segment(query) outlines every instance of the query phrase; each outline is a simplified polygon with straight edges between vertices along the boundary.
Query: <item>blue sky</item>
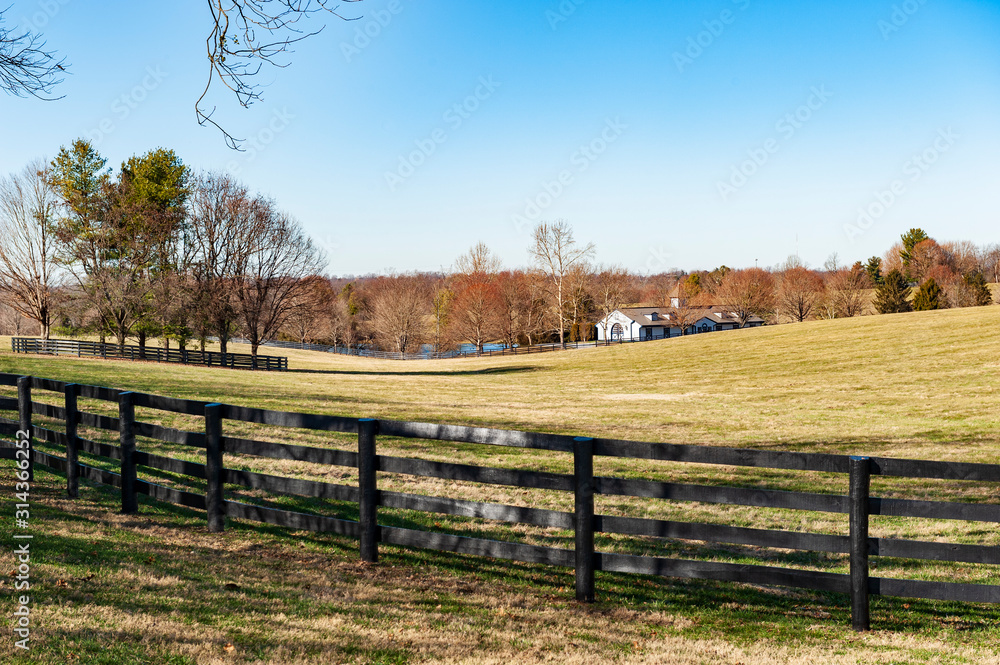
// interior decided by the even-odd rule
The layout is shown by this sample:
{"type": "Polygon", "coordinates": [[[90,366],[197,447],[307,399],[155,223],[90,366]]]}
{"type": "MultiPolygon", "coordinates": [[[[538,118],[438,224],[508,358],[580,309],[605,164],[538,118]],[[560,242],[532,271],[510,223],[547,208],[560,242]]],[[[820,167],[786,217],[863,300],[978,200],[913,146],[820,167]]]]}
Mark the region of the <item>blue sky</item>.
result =
{"type": "Polygon", "coordinates": [[[581,242],[595,242],[598,260],[645,271],[777,264],[795,252],[815,267],[836,251],[843,263],[882,253],[907,228],[920,225],[936,238],[1000,242],[996,157],[1000,152],[1000,3],[933,0],[803,3],[726,0],[696,3],[575,0],[515,3],[418,3],[411,0],[370,0],[342,6],[342,14],[362,16],[354,23],[325,18],[325,32],[297,46],[286,69],[264,71],[265,99],[247,110],[216,89],[217,118],[236,136],[252,138],[243,154],[228,150],[217,131],[197,126],[192,108],[208,74],[204,54],[208,15],[203,2],[140,3],[69,0],[14,0],[7,19],[38,28],[71,65],[58,102],[0,97],[0,172],[14,171],[80,136],[89,136],[112,164],[159,146],[172,148],[193,168],[230,171],[295,215],[329,253],[331,274],[446,269],[475,242],[484,241],[511,267],[526,265],[530,228],[537,220],[567,219],[581,242]]]}

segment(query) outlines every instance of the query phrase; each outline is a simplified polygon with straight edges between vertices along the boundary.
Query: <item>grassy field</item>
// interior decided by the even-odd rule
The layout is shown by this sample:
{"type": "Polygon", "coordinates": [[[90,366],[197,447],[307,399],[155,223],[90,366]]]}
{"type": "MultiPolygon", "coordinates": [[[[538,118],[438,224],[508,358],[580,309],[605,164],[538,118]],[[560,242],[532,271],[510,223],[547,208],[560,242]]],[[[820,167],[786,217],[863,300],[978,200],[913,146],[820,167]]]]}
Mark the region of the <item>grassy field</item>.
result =
{"type": "MultiPolygon", "coordinates": [[[[387,548],[379,566],[360,565],[353,541],[237,523],[223,535],[207,534],[200,513],[144,501],[140,518],[115,515],[116,490],[87,486],[75,504],[61,498],[59,477],[40,472],[32,514],[40,537],[32,658],[13,656],[12,662],[235,662],[645,662],[712,663],[844,662],[997,662],[1000,611],[988,606],[877,599],[873,608],[873,633],[852,635],[844,597],[779,589],[598,574],[598,603],[588,608],[572,602],[572,574],[559,569],[387,548]]],[[[1000,400],[995,379],[1000,362],[1000,306],[799,324],[621,346],[508,358],[405,362],[380,361],[289,351],[291,373],[276,374],[60,358],[19,357],[0,351],[0,370],[175,396],[298,411],[469,424],[669,442],[987,462],[998,462],[1000,400]]],[[[598,512],[841,533],[842,516],[600,497],[598,512]]],[[[605,459],[598,472],[843,493],[844,479],[826,474],[762,473],[692,465],[682,470],[605,459]]],[[[750,562],[846,572],[843,557],[603,537],[597,545],[607,550],[750,562]]],[[[560,471],[571,462],[548,454],[483,452],[479,447],[384,440],[383,453],[560,471]]],[[[572,498],[551,493],[388,477],[384,488],[568,510],[572,498]]],[[[873,534],[1000,545],[997,530],[939,521],[881,518],[873,521],[873,534]]],[[[493,526],[480,521],[388,513],[387,523],[417,522],[444,531],[565,546],[570,533],[493,526]]],[[[995,485],[899,482],[874,486],[881,495],[997,502],[995,485]]],[[[1000,582],[993,569],[878,560],[878,575],[1000,582]]],[[[320,470],[282,461],[233,459],[233,466],[334,482],[353,482],[348,470],[320,470]]],[[[349,448],[351,438],[270,430],[254,436],[349,448]]],[[[273,504],[349,516],[350,507],[289,498],[273,504]]],[[[140,440],[140,448],[193,460],[191,451],[140,440]]],[[[141,412],[139,417],[177,426],[196,426],[196,421],[141,412]]],[[[268,497],[228,488],[240,500],[268,502],[268,497]]],[[[0,537],[11,543],[10,525],[4,520],[0,537]]],[[[86,403],[84,409],[108,411],[109,405],[86,403]]],[[[58,403],[57,395],[38,393],[37,399],[58,403]]],[[[3,492],[12,497],[11,479],[5,474],[3,492]]],[[[181,482],[165,473],[157,482],[181,482]]]]}

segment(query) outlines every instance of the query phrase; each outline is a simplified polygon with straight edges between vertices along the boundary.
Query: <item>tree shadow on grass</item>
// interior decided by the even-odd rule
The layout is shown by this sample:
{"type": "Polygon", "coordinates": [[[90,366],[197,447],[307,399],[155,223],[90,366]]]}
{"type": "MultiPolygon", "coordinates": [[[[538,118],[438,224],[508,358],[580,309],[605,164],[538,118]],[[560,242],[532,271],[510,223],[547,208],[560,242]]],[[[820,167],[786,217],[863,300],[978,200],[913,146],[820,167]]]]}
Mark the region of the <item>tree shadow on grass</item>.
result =
{"type": "Polygon", "coordinates": [[[365,376],[462,376],[499,375],[523,373],[541,371],[546,368],[532,366],[512,366],[508,367],[494,367],[475,370],[441,371],[408,371],[342,370],[294,369],[289,369],[286,373],[293,374],[358,375],[365,376]]]}
{"type": "MultiPolygon", "coordinates": [[[[581,615],[604,614],[626,608],[640,611],[634,621],[643,622],[643,610],[688,616],[693,624],[682,632],[695,639],[723,630],[731,642],[750,643],[763,639],[804,640],[817,624],[847,632],[851,616],[846,595],[706,580],[689,580],[600,572],[597,577],[598,603],[586,606],[573,604],[573,577],[571,569],[428,550],[382,546],[382,563],[375,566],[356,563],[355,540],[331,534],[311,534],[242,520],[229,524],[232,531],[279,538],[276,543],[239,538],[214,554],[207,542],[166,543],[142,534],[144,526],[158,525],[199,531],[203,528],[187,521],[204,513],[143,498],[144,511],[156,506],[156,514],[141,515],[119,527],[133,531],[108,540],[96,534],[51,533],[45,536],[44,551],[66,571],[40,570],[38,594],[42,604],[67,601],[151,616],[180,616],[180,622],[195,621],[226,632],[228,627],[253,622],[257,627],[256,637],[245,633],[236,641],[240,651],[266,658],[285,621],[266,617],[276,604],[294,616],[307,616],[319,607],[342,614],[348,622],[365,624],[383,615],[385,597],[357,598],[336,603],[320,598],[305,599],[312,593],[294,579],[297,566],[331,568],[324,584],[334,591],[354,588],[357,584],[382,584],[390,592],[401,589],[418,594],[408,601],[408,612],[435,611],[474,617],[486,609],[477,598],[486,589],[508,589],[564,605],[564,612],[581,615]],[[156,581],[173,577],[183,580],[186,589],[182,598],[156,581]],[[124,568],[134,573],[134,579],[108,580],[107,573],[124,568]],[[298,540],[314,541],[307,549],[280,547],[298,540]],[[261,584],[257,580],[290,577],[289,584],[261,584]],[[413,578],[417,571],[431,572],[429,585],[413,578]],[[130,589],[127,584],[146,580],[146,588],[130,589]],[[61,585],[54,578],[71,572],[61,585]],[[94,580],[87,570],[102,573],[94,580]],[[448,580],[468,580],[456,586],[448,580]]],[[[878,630],[912,633],[973,633],[978,641],[995,639],[1000,612],[997,606],[873,597],[873,627],[878,630]]],[[[95,519],[114,497],[115,489],[100,488],[82,514],[47,505],[44,517],[76,522],[95,519]]],[[[80,649],[80,636],[66,630],[54,638],[80,649]]],[[[42,485],[39,494],[49,497],[62,492],[42,485]]],[[[422,526],[402,517],[397,523],[413,528],[422,526]]],[[[361,647],[348,642],[337,646],[348,651],[361,647]]],[[[328,643],[316,643],[315,649],[329,649],[328,643]]],[[[90,644],[101,645],[105,635],[90,644]]]]}

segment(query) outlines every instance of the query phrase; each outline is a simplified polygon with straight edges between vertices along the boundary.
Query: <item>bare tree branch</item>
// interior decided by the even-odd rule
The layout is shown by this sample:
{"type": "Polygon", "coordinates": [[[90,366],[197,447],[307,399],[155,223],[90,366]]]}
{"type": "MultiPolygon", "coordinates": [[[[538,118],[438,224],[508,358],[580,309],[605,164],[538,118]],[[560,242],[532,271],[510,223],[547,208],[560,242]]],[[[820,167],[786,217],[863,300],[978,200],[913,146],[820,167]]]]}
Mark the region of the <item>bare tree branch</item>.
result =
{"type": "MultiPolygon", "coordinates": [[[[239,151],[242,140],[235,137],[213,119],[216,107],[207,108],[206,100],[213,84],[217,81],[234,93],[239,104],[246,108],[261,98],[264,85],[255,80],[266,65],[283,69],[290,64],[281,57],[290,52],[293,45],[322,31],[323,26],[309,32],[300,28],[298,22],[318,13],[327,13],[347,22],[361,17],[347,17],[339,13],[340,4],[358,2],[362,0],[249,0],[207,0],[211,19],[211,29],[206,40],[206,55],[209,63],[207,83],[194,104],[198,124],[214,126],[222,133],[228,146],[239,151]]],[[[0,11],[0,90],[18,96],[33,96],[40,99],[61,99],[49,95],[63,80],[65,60],[58,60],[53,50],[48,49],[40,34],[27,30],[16,32],[3,28],[6,9],[0,11]]]]}
{"type": "Polygon", "coordinates": [[[0,11],[0,90],[19,97],[31,96],[45,100],[59,99],[62,97],[51,97],[52,90],[63,80],[62,74],[65,70],[65,60],[57,60],[54,51],[48,50],[40,35],[27,30],[20,32],[13,32],[3,27],[4,19],[9,8],[0,11]]]}
{"type": "Polygon", "coordinates": [[[329,0],[207,0],[212,17],[212,28],[206,40],[209,73],[206,85],[195,104],[196,116],[200,125],[212,125],[222,132],[229,147],[239,150],[242,139],[237,139],[212,119],[216,109],[205,107],[205,101],[213,83],[217,80],[235,94],[240,105],[246,108],[261,99],[263,85],[254,80],[265,65],[281,68],[287,67],[289,63],[282,60],[283,55],[290,52],[293,44],[320,33],[323,28],[308,32],[298,29],[298,21],[320,12],[329,13],[343,20],[357,20],[339,15],[338,9],[341,2],[358,2],[362,0],[340,0],[332,6],[329,0]]]}

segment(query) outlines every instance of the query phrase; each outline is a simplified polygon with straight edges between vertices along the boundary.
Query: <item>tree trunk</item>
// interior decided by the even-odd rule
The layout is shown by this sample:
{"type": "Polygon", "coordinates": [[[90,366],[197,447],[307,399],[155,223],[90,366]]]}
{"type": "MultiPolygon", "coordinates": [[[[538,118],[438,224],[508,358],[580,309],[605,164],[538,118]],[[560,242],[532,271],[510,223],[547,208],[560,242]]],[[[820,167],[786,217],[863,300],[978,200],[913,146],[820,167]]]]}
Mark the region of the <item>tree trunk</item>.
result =
{"type": "Polygon", "coordinates": [[[562,283],[560,279],[557,286],[557,299],[560,347],[565,348],[564,331],[564,318],[562,292],[562,283]]]}
{"type": "Polygon", "coordinates": [[[146,331],[140,331],[138,336],[139,350],[139,355],[140,359],[145,359],[146,335],[146,331]]]}

